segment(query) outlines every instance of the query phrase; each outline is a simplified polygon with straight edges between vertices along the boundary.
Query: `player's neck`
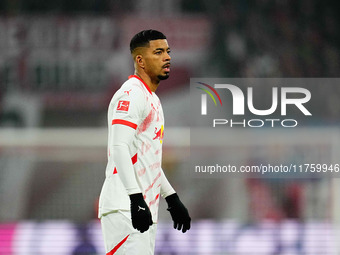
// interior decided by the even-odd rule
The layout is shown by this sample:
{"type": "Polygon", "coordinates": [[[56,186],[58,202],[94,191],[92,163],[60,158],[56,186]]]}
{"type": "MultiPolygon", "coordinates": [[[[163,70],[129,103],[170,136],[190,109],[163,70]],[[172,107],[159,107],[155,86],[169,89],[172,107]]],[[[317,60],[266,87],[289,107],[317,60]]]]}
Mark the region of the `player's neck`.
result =
{"type": "Polygon", "coordinates": [[[135,71],[135,75],[136,75],[142,79],[148,86],[152,92],[155,92],[157,90],[159,83],[160,82],[153,82],[152,80],[146,73],[140,72],[135,71]]]}

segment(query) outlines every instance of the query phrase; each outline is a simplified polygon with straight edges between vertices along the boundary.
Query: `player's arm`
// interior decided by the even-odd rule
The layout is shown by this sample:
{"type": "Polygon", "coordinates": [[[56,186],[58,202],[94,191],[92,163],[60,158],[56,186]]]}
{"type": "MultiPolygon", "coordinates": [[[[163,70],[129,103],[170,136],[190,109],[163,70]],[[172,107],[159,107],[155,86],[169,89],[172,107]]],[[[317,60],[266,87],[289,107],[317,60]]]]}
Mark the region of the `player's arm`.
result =
{"type": "Polygon", "coordinates": [[[135,134],[135,130],[128,126],[119,124],[113,126],[113,139],[112,150],[113,148],[112,156],[114,161],[120,178],[130,198],[130,202],[131,218],[133,227],[143,233],[144,231],[148,230],[149,226],[152,225],[152,218],[151,213],[144,199],[136,179],[130,154],[129,149],[132,143],[135,134]]]}
{"type": "Polygon", "coordinates": [[[128,195],[139,193],[141,192],[135,176],[134,169],[131,159],[130,150],[134,140],[137,127],[143,105],[143,94],[137,89],[130,89],[130,93],[125,93],[121,91],[116,93],[120,95],[112,101],[110,106],[112,110],[110,111],[110,118],[112,118],[112,124],[110,127],[109,145],[111,157],[117,170],[119,176],[126,190],[128,195]]]}
{"type": "Polygon", "coordinates": [[[135,177],[133,165],[131,159],[130,151],[129,149],[132,143],[135,133],[135,129],[125,125],[117,124],[112,126],[113,140],[111,148],[112,148],[112,152],[113,162],[114,162],[118,172],[119,172],[119,176],[128,194],[129,195],[137,193],[141,193],[141,191],[135,177]]]}
{"type": "Polygon", "coordinates": [[[167,201],[168,206],[167,210],[170,212],[172,219],[174,223],[174,228],[178,230],[182,230],[183,233],[190,229],[191,219],[188,212],[187,208],[184,205],[179,198],[177,194],[167,179],[162,169],[161,182],[161,194],[164,199],[165,197],[166,203],[167,201]]]}
{"type": "Polygon", "coordinates": [[[140,188],[137,182],[130,152],[135,136],[136,129],[143,112],[145,102],[143,93],[139,90],[137,88],[128,90],[129,94],[124,92],[114,106],[113,118],[111,127],[112,139],[109,143],[112,151],[112,158],[117,170],[119,176],[130,198],[130,202],[131,218],[133,227],[141,232],[148,230],[149,226],[152,225],[152,218],[151,213],[144,199],[140,188]]]}

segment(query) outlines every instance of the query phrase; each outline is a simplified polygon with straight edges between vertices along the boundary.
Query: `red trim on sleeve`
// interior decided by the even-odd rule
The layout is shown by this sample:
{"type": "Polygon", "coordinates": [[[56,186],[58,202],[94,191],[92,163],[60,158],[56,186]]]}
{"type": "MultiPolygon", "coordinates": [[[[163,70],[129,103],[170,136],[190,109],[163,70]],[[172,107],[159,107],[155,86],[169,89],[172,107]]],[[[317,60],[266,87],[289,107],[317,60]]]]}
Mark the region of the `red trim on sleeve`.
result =
{"type": "Polygon", "coordinates": [[[137,124],[133,123],[132,122],[120,119],[116,119],[112,120],[112,125],[116,124],[120,124],[128,126],[136,130],[137,128],[137,124]]]}
{"type": "Polygon", "coordinates": [[[113,255],[126,241],[129,236],[129,235],[127,236],[119,243],[109,252],[105,254],[107,255],[113,255]]]}
{"type": "Polygon", "coordinates": [[[137,153],[131,158],[132,161],[133,166],[137,161],[137,153]]]}
{"type": "Polygon", "coordinates": [[[152,92],[148,85],[138,76],[136,75],[131,75],[127,78],[131,79],[129,78],[135,78],[142,82],[143,84],[152,96],[152,92]]]}
{"type": "MultiPolygon", "coordinates": [[[[136,163],[138,158],[137,157],[137,152],[131,159],[133,165],[136,163]]],[[[117,174],[118,173],[116,168],[115,166],[113,173],[113,174],[117,174]]]]}

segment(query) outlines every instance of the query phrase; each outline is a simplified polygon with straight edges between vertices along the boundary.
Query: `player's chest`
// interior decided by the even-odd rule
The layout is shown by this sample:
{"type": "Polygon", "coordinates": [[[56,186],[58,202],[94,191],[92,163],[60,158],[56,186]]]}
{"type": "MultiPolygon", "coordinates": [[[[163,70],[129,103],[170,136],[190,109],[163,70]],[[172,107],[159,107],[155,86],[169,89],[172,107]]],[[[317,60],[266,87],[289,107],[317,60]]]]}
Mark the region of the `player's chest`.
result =
{"type": "Polygon", "coordinates": [[[163,110],[160,101],[157,97],[149,97],[146,102],[146,106],[144,112],[141,122],[137,131],[138,133],[139,134],[146,138],[150,138],[147,140],[158,141],[158,143],[162,143],[164,132],[164,119],[163,110]]]}
{"type": "Polygon", "coordinates": [[[145,110],[143,116],[144,114],[144,119],[148,119],[152,123],[159,123],[164,124],[164,118],[162,106],[160,101],[158,97],[156,96],[149,96],[151,97],[147,97],[145,110]]]}

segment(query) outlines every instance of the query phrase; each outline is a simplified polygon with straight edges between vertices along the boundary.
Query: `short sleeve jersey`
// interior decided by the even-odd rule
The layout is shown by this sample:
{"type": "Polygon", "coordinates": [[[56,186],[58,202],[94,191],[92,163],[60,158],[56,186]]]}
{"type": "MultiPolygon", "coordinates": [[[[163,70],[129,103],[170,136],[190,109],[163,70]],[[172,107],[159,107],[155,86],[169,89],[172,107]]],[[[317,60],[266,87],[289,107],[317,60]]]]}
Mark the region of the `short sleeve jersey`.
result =
{"type": "Polygon", "coordinates": [[[119,176],[121,169],[117,169],[111,155],[113,140],[113,125],[124,125],[135,130],[134,138],[129,150],[134,169],[134,173],[139,187],[143,194],[144,198],[150,209],[154,222],[157,222],[160,195],[161,177],[161,173],[162,146],[164,131],[164,119],[162,107],[158,96],[153,92],[149,88],[138,76],[132,74],[129,78],[114,95],[110,103],[108,111],[108,161],[106,169],[106,176],[99,200],[99,217],[116,210],[130,210],[130,200],[126,190],[119,176]]]}

